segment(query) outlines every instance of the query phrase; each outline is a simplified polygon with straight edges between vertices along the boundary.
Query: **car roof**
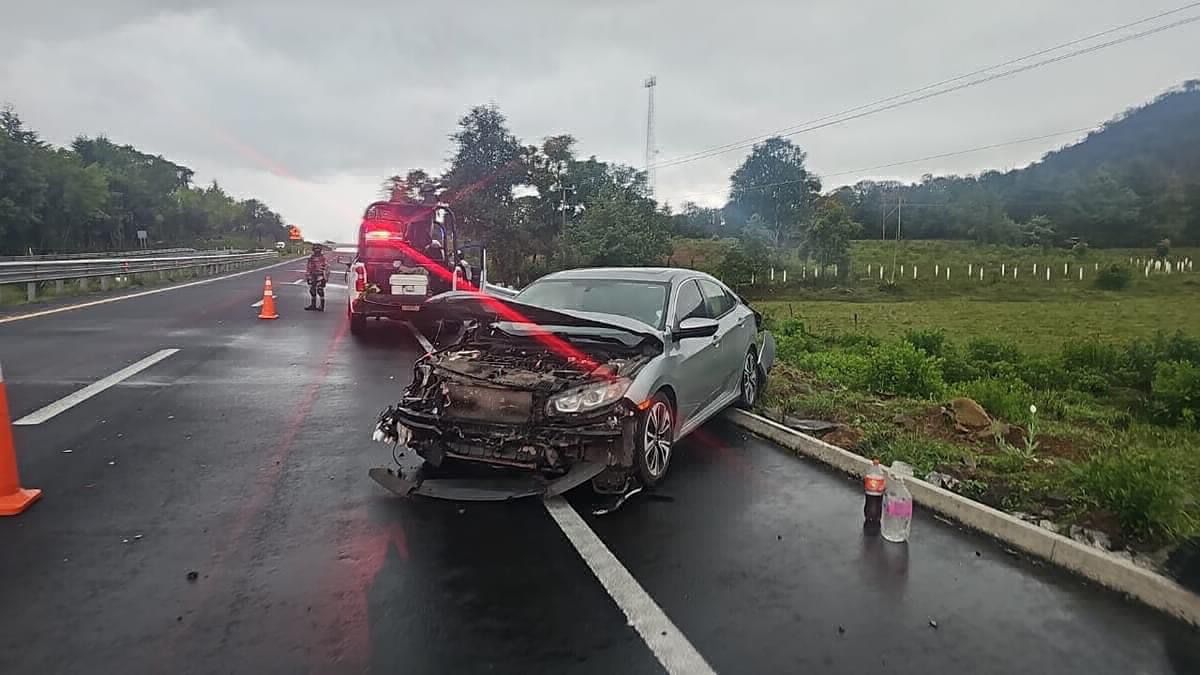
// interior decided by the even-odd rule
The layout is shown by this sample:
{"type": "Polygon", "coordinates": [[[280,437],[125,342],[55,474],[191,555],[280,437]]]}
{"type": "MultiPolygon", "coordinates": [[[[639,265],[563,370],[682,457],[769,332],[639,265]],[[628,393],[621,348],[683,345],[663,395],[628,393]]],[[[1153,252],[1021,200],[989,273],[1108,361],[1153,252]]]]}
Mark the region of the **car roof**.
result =
{"type": "Polygon", "coordinates": [[[696,276],[712,278],[708,275],[698,271],[680,268],[650,267],[597,267],[568,270],[553,273],[540,278],[539,280],[600,279],[615,279],[637,281],[675,282],[696,276]]]}

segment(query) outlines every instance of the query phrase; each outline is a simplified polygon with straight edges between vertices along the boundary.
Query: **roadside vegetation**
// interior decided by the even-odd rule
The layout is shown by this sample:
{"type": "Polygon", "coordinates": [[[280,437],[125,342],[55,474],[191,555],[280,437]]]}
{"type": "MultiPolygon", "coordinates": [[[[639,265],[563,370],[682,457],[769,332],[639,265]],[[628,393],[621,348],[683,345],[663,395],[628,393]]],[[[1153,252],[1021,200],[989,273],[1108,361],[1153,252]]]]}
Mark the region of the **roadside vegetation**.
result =
{"type": "Polygon", "coordinates": [[[902,335],[882,338],[865,332],[818,332],[799,319],[773,320],[780,363],[762,407],[773,417],[831,420],[843,424],[826,439],[865,456],[910,463],[921,477],[931,474],[957,492],[1065,532],[1074,524],[1107,534],[1112,547],[1150,551],[1200,533],[1200,506],[1191,487],[1200,463],[1194,450],[1200,443],[1200,339],[1183,333],[1160,333],[1119,343],[1084,337],[1035,352],[997,334],[959,337],[939,328],[908,329],[902,335]]]}

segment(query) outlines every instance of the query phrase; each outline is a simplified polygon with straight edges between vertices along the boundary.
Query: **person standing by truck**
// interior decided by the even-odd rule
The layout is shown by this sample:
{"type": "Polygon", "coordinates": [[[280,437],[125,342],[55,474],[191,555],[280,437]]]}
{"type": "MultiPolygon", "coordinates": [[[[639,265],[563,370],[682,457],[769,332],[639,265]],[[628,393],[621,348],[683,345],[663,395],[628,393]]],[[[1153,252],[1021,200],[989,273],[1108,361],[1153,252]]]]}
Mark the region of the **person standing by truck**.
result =
{"type": "Polygon", "coordinates": [[[307,260],[306,277],[310,293],[310,304],[305,307],[305,311],[325,311],[325,288],[329,274],[329,264],[323,253],[324,246],[314,243],[312,253],[307,260]]]}

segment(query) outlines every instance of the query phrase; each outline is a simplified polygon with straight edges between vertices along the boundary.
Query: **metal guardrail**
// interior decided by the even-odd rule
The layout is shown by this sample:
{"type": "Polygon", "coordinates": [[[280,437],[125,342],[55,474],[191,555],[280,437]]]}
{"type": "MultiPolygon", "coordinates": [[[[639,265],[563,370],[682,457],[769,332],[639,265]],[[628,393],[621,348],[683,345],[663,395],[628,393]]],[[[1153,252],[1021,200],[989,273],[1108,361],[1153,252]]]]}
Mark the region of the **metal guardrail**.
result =
{"type": "Polygon", "coordinates": [[[186,255],[152,256],[125,256],[121,257],[38,260],[24,259],[13,261],[0,261],[0,284],[26,284],[28,298],[31,302],[36,296],[38,285],[47,282],[57,282],[61,291],[62,282],[69,280],[78,280],[85,286],[88,279],[100,278],[102,288],[106,288],[108,280],[114,277],[154,272],[158,272],[165,276],[172,271],[190,269],[198,270],[202,273],[216,273],[237,267],[245,266],[278,258],[277,251],[231,253],[227,252],[196,252],[186,255]]]}
{"type": "Polygon", "coordinates": [[[144,249],[127,251],[90,252],[82,253],[60,254],[44,254],[9,256],[0,256],[0,262],[67,260],[98,258],[118,258],[181,254],[194,255],[220,255],[232,253],[233,249],[207,250],[199,251],[193,248],[170,248],[168,249],[144,249]]]}

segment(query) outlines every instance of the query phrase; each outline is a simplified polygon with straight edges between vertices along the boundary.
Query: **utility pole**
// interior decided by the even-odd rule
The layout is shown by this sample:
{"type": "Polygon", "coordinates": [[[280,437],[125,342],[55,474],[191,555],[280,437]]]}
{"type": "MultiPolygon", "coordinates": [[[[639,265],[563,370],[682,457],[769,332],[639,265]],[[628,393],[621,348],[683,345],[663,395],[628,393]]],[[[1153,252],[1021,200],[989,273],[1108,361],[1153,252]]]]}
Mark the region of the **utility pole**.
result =
{"type": "Polygon", "coordinates": [[[567,211],[566,194],[569,192],[574,193],[576,190],[575,186],[566,186],[562,179],[561,172],[559,176],[561,196],[560,208],[562,213],[561,218],[562,227],[564,230],[566,225],[567,211]]]}
{"type": "Polygon", "coordinates": [[[652,75],[645,80],[643,86],[648,90],[648,100],[646,134],[645,163],[647,175],[647,182],[651,198],[655,192],[655,172],[654,163],[656,159],[654,119],[655,114],[654,103],[654,90],[657,84],[656,77],[652,75]]]}

